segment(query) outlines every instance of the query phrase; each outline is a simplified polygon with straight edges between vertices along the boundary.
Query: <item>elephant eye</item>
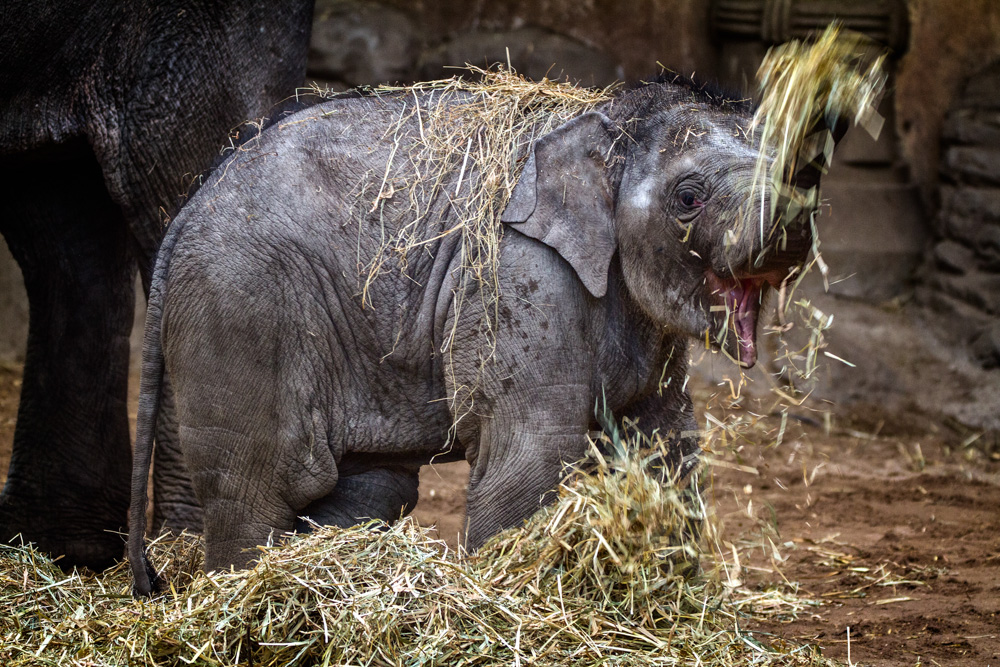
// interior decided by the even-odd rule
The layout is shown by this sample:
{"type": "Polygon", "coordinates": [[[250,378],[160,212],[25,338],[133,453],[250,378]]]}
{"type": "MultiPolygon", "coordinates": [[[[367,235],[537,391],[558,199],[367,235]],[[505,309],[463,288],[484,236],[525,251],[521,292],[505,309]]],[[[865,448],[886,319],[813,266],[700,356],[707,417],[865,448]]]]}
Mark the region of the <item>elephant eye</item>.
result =
{"type": "Polygon", "coordinates": [[[687,209],[693,209],[703,207],[704,203],[693,190],[684,189],[678,192],[677,197],[682,206],[687,209]]]}

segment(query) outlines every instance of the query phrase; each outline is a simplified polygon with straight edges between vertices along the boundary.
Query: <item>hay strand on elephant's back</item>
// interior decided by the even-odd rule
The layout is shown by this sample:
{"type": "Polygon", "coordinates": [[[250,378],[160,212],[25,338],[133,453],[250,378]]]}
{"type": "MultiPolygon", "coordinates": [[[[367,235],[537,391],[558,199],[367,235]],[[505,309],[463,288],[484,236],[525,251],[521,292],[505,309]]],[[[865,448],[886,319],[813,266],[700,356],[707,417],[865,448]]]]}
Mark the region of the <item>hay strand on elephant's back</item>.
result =
{"type": "MultiPolygon", "coordinates": [[[[502,226],[499,219],[510,197],[532,141],[610,98],[610,91],[585,89],[566,82],[549,81],[533,82],[501,66],[489,71],[469,66],[469,72],[480,80],[468,81],[460,77],[399,87],[378,87],[371,92],[376,95],[397,95],[410,107],[384,135],[392,141],[394,154],[402,150],[414,174],[408,182],[394,186],[394,191],[406,197],[407,219],[397,233],[385,238],[373,261],[363,268],[365,296],[377,276],[393,264],[405,270],[408,254],[443,236],[455,233],[461,234],[461,267],[465,276],[477,282],[488,313],[495,309],[498,292],[497,273],[502,226]],[[428,203],[445,197],[448,210],[456,219],[440,229],[439,220],[429,219],[428,203]],[[402,126],[416,121],[419,139],[400,133],[402,126]]],[[[388,198],[376,196],[372,203],[375,208],[382,206],[388,198]]]]}
{"type": "MultiPolygon", "coordinates": [[[[367,262],[358,261],[363,306],[378,307],[372,300],[373,284],[387,271],[397,268],[405,275],[413,253],[428,252],[436,241],[458,234],[461,272],[452,300],[455,313],[472,306],[482,314],[478,376],[493,356],[501,288],[498,273],[503,226],[500,219],[512,193],[533,141],[610,98],[610,89],[596,90],[551,80],[531,81],[501,66],[488,71],[469,66],[468,71],[479,80],[468,80],[458,77],[401,87],[383,86],[369,91],[372,96],[393,96],[404,107],[397,120],[386,129],[383,138],[389,146],[389,161],[383,174],[368,174],[359,187],[359,235],[370,232],[370,225],[390,206],[399,226],[388,234],[382,225],[379,246],[367,262]],[[393,181],[388,175],[400,164],[404,175],[393,181]],[[465,303],[471,291],[480,299],[478,304],[465,303]]],[[[471,409],[479,379],[466,386],[455,387],[448,399],[453,413],[453,428],[471,409]]],[[[439,351],[450,365],[455,330],[449,331],[439,351]]]]}

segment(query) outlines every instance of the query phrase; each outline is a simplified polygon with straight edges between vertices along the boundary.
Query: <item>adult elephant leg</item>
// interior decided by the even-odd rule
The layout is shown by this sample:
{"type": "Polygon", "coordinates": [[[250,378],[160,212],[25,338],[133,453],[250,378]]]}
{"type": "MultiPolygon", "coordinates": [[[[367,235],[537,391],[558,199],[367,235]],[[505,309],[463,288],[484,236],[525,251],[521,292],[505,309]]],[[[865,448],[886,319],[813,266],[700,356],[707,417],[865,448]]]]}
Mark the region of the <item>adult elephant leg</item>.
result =
{"type": "Polygon", "coordinates": [[[0,180],[7,194],[0,198],[0,228],[22,270],[29,301],[29,337],[10,469],[0,500],[0,540],[7,541],[18,535],[54,556],[64,556],[59,564],[105,568],[122,556],[128,503],[131,457],[126,405],[129,347],[134,301],[132,278],[135,270],[123,217],[104,189],[101,172],[87,147],[81,141],[50,154],[6,159],[0,166],[0,180]]]}
{"type": "MultiPolygon", "coordinates": [[[[419,466],[388,466],[371,468],[360,464],[354,464],[346,456],[338,467],[339,477],[334,491],[325,497],[310,503],[300,514],[321,525],[349,527],[371,519],[375,519],[390,523],[410,513],[418,502],[419,466]]],[[[296,531],[303,532],[310,530],[310,524],[299,519],[296,523],[296,531]]]]}

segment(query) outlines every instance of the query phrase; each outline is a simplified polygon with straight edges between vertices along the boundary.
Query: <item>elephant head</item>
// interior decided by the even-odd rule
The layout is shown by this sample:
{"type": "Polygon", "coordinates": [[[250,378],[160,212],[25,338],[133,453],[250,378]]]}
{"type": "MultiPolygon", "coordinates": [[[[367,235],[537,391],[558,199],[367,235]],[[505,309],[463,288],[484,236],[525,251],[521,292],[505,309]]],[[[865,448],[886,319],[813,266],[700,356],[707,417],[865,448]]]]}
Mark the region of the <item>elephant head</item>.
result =
{"type": "MultiPolygon", "coordinates": [[[[761,148],[750,129],[752,109],[746,101],[731,101],[683,83],[657,82],[624,92],[605,106],[575,118],[535,142],[502,219],[515,229],[552,247],[571,265],[592,296],[603,297],[608,288],[608,275],[616,252],[626,291],[639,310],[667,330],[706,340],[744,367],[752,367],[757,359],[756,324],[768,287],[779,286],[806,257],[813,240],[808,205],[792,216],[772,216],[770,192],[754,194],[753,173],[761,148]]],[[[816,171],[802,169],[802,187],[818,185],[816,171]]]]}

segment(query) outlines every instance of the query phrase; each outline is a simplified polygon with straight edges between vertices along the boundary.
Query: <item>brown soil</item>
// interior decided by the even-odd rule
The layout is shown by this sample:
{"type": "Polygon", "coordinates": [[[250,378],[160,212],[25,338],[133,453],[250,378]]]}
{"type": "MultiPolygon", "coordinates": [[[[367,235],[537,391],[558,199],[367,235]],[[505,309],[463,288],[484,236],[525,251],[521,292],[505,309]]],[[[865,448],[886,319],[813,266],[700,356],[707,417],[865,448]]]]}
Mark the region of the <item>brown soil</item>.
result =
{"type": "MultiPolygon", "coordinates": [[[[715,545],[727,554],[731,578],[739,577],[748,589],[795,591],[802,604],[798,613],[744,623],[749,629],[794,643],[807,642],[820,646],[825,655],[866,665],[1000,665],[1000,454],[987,443],[916,417],[879,419],[876,412],[856,410],[852,417],[838,417],[824,428],[805,413],[789,419],[780,444],[774,445],[779,423],[776,417],[761,418],[749,431],[754,435],[737,446],[718,447],[716,464],[706,465],[707,493],[722,529],[715,545]]],[[[415,513],[423,525],[436,525],[442,538],[455,546],[462,527],[467,467],[463,462],[425,467],[421,477],[421,501],[415,513]]],[[[0,365],[0,475],[6,476],[20,382],[20,368],[0,365]]]]}
{"type": "Polygon", "coordinates": [[[739,463],[757,473],[714,467],[711,494],[724,527],[721,539],[742,545],[743,580],[748,587],[783,587],[822,604],[787,622],[752,623],[751,627],[790,640],[819,644],[825,655],[847,661],[850,627],[850,659],[855,663],[882,665],[1000,665],[1000,455],[943,428],[914,430],[910,424],[887,425],[884,421],[854,418],[830,429],[800,424],[788,430],[780,447],[748,443],[738,452],[739,463]]]}

